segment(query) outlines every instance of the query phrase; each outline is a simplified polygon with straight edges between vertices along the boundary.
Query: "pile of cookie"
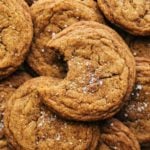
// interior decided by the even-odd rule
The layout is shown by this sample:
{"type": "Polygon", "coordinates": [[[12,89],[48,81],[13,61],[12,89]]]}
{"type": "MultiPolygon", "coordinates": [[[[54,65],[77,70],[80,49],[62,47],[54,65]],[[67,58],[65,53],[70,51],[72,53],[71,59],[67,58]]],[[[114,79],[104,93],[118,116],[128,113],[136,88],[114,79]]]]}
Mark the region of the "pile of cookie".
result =
{"type": "Polygon", "coordinates": [[[36,0],[0,0],[0,150],[104,150],[150,150],[150,0],[137,0],[135,1],[127,0],[36,0]]]}

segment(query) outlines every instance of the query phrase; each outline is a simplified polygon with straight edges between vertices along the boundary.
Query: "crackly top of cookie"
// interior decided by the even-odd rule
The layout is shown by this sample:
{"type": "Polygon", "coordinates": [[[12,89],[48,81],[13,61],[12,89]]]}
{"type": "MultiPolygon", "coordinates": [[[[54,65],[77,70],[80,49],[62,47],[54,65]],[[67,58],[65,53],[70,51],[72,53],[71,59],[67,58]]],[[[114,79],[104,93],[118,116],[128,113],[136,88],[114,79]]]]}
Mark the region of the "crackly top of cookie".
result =
{"type": "Polygon", "coordinates": [[[5,113],[5,119],[6,133],[8,140],[13,146],[14,148],[29,149],[33,150],[38,149],[52,149],[56,150],[61,149],[77,149],[81,150],[86,149],[95,149],[98,141],[99,135],[99,129],[94,125],[85,124],[66,121],[61,119],[51,112],[42,102],[42,98],[37,90],[40,88],[44,88],[45,86],[49,86],[53,83],[54,84],[58,84],[59,79],[52,79],[49,77],[40,77],[34,79],[27,82],[16,91],[11,98],[8,103],[8,107],[5,113]]]}
{"type": "Polygon", "coordinates": [[[32,24],[30,15],[28,10],[29,10],[26,3],[22,0],[0,0],[0,61],[0,79],[7,76],[11,73],[16,70],[16,69],[23,61],[26,53],[27,53],[32,37],[32,24]]]}
{"type": "Polygon", "coordinates": [[[140,150],[140,147],[138,142],[134,134],[130,131],[128,127],[123,124],[123,123],[116,119],[111,119],[102,124],[101,129],[101,135],[99,147],[99,150],[126,150],[130,149],[131,150],[140,150]]]}
{"type": "Polygon", "coordinates": [[[136,65],[136,82],[135,87],[129,99],[119,114],[121,119],[123,119],[124,123],[132,130],[137,137],[140,143],[146,143],[150,142],[150,133],[149,135],[150,129],[150,114],[149,116],[150,110],[150,49],[149,42],[150,40],[145,38],[137,38],[133,40],[130,43],[131,50],[135,57],[136,65]]]}
{"type": "Polygon", "coordinates": [[[132,0],[134,1],[126,0],[98,0],[98,3],[102,11],[107,18],[112,22],[121,27],[127,31],[135,35],[142,35],[142,36],[146,35],[150,35],[150,1],[148,0],[132,0]]]}
{"type": "Polygon", "coordinates": [[[7,140],[5,138],[4,130],[4,126],[3,117],[6,106],[6,104],[8,100],[12,94],[15,90],[14,88],[7,86],[3,85],[5,84],[0,84],[0,149],[8,150],[7,140]]]}
{"type": "Polygon", "coordinates": [[[57,111],[58,114],[64,117],[82,121],[97,120],[103,119],[112,116],[119,108],[125,97],[125,99],[132,89],[133,83],[134,83],[135,73],[134,59],[126,45],[118,35],[118,34],[106,26],[95,22],[85,21],[77,23],[69,27],[65,30],[58,34],[56,36],[53,40],[50,40],[47,47],[54,52],[60,53],[64,57],[64,61],[68,64],[68,71],[65,77],[59,85],[50,87],[46,89],[43,89],[44,101],[51,109],[57,111]]]}
{"type": "Polygon", "coordinates": [[[15,73],[6,79],[0,82],[0,149],[5,150],[9,150],[8,144],[6,138],[5,139],[4,129],[4,125],[3,118],[5,110],[6,108],[7,110],[7,104],[8,100],[15,91],[17,87],[18,88],[21,85],[26,81],[32,78],[31,77],[31,76],[24,72],[19,72],[19,71],[15,73]]]}
{"type": "Polygon", "coordinates": [[[54,38],[56,34],[60,32],[64,29],[73,24],[82,20],[89,20],[103,22],[103,18],[102,20],[100,16],[95,10],[95,6],[91,5],[91,4],[87,6],[83,0],[83,2],[79,0],[41,0],[32,5],[31,10],[34,26],[34,32],[35,34],[31,52],[28,58],[28,62],[31,67],[39,74],[41,75],[45,75],[63,78],[65,73],[65,72],[62,67],[63,62],[59,59],[58,58],[56,54],[55,54],[51,51],[49,51],[45,48],[46,44],[49,40],[50,39],[54,38]],[[57,63],[57,65],[56,65],[52,63],[57,63]]]}
{"type": "Polygon", "coordinates": [[[131,94],[129,101],[127,102],[123,108],[120,113],[120,115],[124,122],[134,133],[137,137],[140,143],[145,143],[150,142],[150,133],[149,135],[150,129],[150,87],[150,62],[145,61],[145,59],[143,58],[138,58],[136,65],[137,71],[136,84],[134,89],[132,93],[131,94]]]}

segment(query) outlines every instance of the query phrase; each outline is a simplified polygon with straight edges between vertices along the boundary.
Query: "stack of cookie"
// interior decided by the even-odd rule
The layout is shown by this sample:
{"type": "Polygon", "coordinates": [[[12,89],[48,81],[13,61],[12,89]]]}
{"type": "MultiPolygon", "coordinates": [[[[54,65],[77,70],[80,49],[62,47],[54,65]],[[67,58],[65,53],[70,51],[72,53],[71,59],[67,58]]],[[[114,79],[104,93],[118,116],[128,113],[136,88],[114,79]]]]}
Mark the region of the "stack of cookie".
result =
{"type": "Polygon", "coordinates": [[[36,0],[33,4],[33,0],[0,0],[0,104],[0,150],[57,150],[141,150],[150,149],[150,4],[149,0],[130,1],[108,0],[36,0]]]}

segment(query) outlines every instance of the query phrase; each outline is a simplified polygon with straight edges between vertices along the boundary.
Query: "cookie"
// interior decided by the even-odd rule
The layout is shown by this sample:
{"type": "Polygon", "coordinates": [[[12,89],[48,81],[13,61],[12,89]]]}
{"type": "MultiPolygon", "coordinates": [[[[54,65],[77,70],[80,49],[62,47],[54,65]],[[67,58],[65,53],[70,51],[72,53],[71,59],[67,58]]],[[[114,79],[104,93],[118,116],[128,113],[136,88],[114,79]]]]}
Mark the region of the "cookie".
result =
{"type": "Polygon", "coordinates": [[[140,147],[138,142],[134,134],[130,131],[128,127],[123,124],[123,123],[116,119],[112,119],[107,121],[103,124],[102,123],[101,130],[100,143],[98,149],[96,150],[140,150],[140,147]]]}
{"type": "Polygon", "coordinates": [[[73,24],[82,20],[90,20],[94,21],[103,22],[103,20],[99,12],[99,15],[96,10],[95,5],[92,4],[95,2],[91,3],[85,3],[84,1],[78,0],[39,0],[38,2],[32,5],[31,10],[33,20],[34,28],[34,38],[32,46],[31,51],[28,57],[28,63],[31,67],[36,72],[40,75],[57,77],[62,78],[64,77],[67,70],[67,68],[66,63],[63,62],[63,58],[60,57],[59,54],[53,53],[53,51],[48,51],[45,47],[47,43],[50,39],[54,38],[56,34],[60,32],[69,26],[73,24]]]}
{"type": "Polygon", "coordinates": [[[111,22],[125,30],[130,33],[134,35],[137,35],[146,36],[150,35],[150,2],[149,0],[133,1],[128,0],[124,1],[114,0],[98,0],[98,4],[101,10],[104,14],[107,19],[111,22]]]}
{"type": "Polygon", "coordinates": [[[8,141],[10,142],[15,149],[20,150],[18,149],[24,150],[28,149],[32,150],[41,149],[46,150],[52,149],[56,150],[61,149],[66,149],[70,150],[74,149],[83,150],[89,149],[90,150],[94,150],[97,145],[99,137],[99,128],[95,125],[86,124],[74,122],[69,122],[61,119],[51,112],[42,102],[42,98],[39,93],[39,89],[44,87],[53,85],[57,85],[59,81],[58,79],[52,79],[49,77],[41,77],[28,81],[16,91],[10,99],[8,103],[7,108],[5,114],[5,128],[8,141]]]}
{"type": "Polygon", "coordinates": [[[23,62],[28,51],[32,38],[32,23],[30,15],[28,6],[27,5],[24,1],[20,0],[1,0],[0,3],[0,52],[0,79],[1,79],[9,75],[17,69],[19,65],[23,62]]]}
{"type": "Polygon", "coordinates": [[[150,142],[150,95],[150,51],[149,42],[148,40],[138,39],[139,40],[135,39],[137,40],[132,41],[130,45],[133,53],[134,53],[136,62],[136,69],[137,73],[136,80],[136,84],[134,89],[130,97],[128,102],[125,105],[119,114],[119,116],[123,121],[132,131],[134,133],[141,144],[145,144],[150,142]]]}
{"type": "Polygon", "coordinates": [[[15,89],[8,86],[6,86],[2,84],[0,84],[0,148],[1,150],[5,150],[9,149],[7,141],[5,138],[4,129],[3,119],[4,111],[6,106],[6,102],[15,90],[15,89]]]}
{"type": "Polygon", "coordinates": [[[137,68],[137,79],[135,89],[131,95],[131,98],[130,98],[128,103],[125,105],[120,113],[121,118],[128,127],[134,132],[138,139],[141,144],[144,144],[150,142],[150,101],[150,60],[149,62],[145,61],[142,59],[138,59],[137,68]]]}
{"type": "Polygon", "coordinates": [[[91,21],[82,21],[69,27],[60,33],[56,35],[56,37],[48,42],[47,47],[48,50],[58,54],[64,58],[64,62],[66,62],[68,67],[68,71],[64,79],[61,79],[61,81],[58,85],[42,89],[41,94],[44,98],[43,100],[46,105],[52,110],[63,117],[70,119],[83,121],[87,121],[100,120],[108,118],[112,116],[119,110],[121,105],[127,98],[132,90],[135,78],[135,65],[134,58],[131,53],[127,46],[118,34],[107,26],[91,21]]]}
{"type": "Polygon", "coordinates": [[[8,144],[6,139],[5,138],[4,129],[3,118],[4,112],[6,108],[6,104],[11,95],[14,93],[16,89],[26,81],[32,78],[28,74],[24,72],[17,72],[11,76],[3,81],[0,82],[0,150],[9,150],[8,144]]]}

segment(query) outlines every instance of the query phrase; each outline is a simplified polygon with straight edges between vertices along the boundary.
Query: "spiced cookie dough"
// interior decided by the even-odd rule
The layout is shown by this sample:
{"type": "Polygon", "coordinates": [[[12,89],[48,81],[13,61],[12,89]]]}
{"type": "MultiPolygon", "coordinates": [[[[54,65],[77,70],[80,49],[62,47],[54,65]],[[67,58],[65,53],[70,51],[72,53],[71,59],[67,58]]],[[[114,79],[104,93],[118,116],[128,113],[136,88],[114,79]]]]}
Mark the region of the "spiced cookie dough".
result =
{"type": "Polygon", "coordinates": [[[85,149],[94,150],[96,147],[98,142],[99,136],[99,130],[96,125],[86,124],[73,122],[69,122],[61,119],[51,112],[42,102],[42,98],[39,93],[40,88],[48,87],[52,85],[57,85],[59,81],[58,79],[52,79],[49,77],[40,77],[32,80],[28,81],[16,91],[10,99],[8,103],[7,108],[5,114],[5,127],[7,138],[9,142],[15,149],[20,150],[32,150],[41,149],[45,150],[46,149],[63,150],[67,149],[68,150],[76,149],[81,150],[87,150],[85,149]]]}
{"type": "Polygon", "coordinates": [[[118,26],[132,34],[135,35],[147,36],[150,35],[150,1],[148,0],[136,0],[132,1],[128,0],[124,1],[125,0],[98,0],[98,4],[101,10],[104,14],[107,19],[118,26]]]}
{"type": "Polygon", "coordinates": [[[123,123],[116,119],[112,119],[107,121],[101,126],[101,131],[100,142],[97,150],[140,150],[140,147],[138,142],[134,134],[130,131],[128,127],[123,124],[123,123]]]}
{"type": "Polygon", "coordinates": [[[28,10],[29,10],[27,5],[24,1],[20,0],[0,0],[0,79],[1,79],[9,75],[17,69],[19,65],[23,62],[27,53],[28,52],[32,37],[32,24],[30,15],[28,10]]]}
{"type": "Polygon", "coordinates": [[[135,75],[135,64],[134,59],[130,51],[127,46],[118,34],[107,26],[100,24],[96,22],[88,21],[82,21],[71,26],[55,36],[53,39],[48,42],[47,46],[47,50],[60,55],[64,60],[68,67],[68,71],[65,77],[58,85],[42,89],[41,94],[43,98],[44,103],[52,110],[58,114],[68,119],[78,120],[83,121],[87,121],[100,120],[108,118],[112,116],[119,110],[121,105],[129,95],[132,89],[134,83],[135,75]]]}
{"type": "Polygon", "coordinates": [[[150,50],[149,43],[150,43],[148,39],[147,40],[143,39],[137,39],[133,41],[132,41],[130,45],[131,48],[133,53],[134,53],[136,62],[136,68],[137,72],[136,83],[134,90],[131,95],[129,100],[125,105],[119,114],[121,119],[123,120],[123,121],[132,131],[134,133],[141,144],[145,144],[150,142],[150,50]]]}
{"type": "Polygon", "coordinates": [[[57,77],[62,78],[64,77],[67,70],[67,67],[62,58],[57,54],[52,51],[47,50],[46,47],[45,47],[48,41],[56,36],[56,34],[60,32],[69,26],[77,22],[84,20],[90,20],[99,22],[103,22],[103,20],[99,12],[99,15],[96,10],[95,12],[96,7],[89,3],[85,4],[85,2],[80,0],[53,0],[55,1],[49,0],[39,0],[39,1],[32,5],[31,7],[31,11],[33,20],[34,28],[34,38],[32,46],[31,51],[28,57],[28,62],[29,64],[33,69],[35,71],[40,75],[43,75],[57,77]]]}

